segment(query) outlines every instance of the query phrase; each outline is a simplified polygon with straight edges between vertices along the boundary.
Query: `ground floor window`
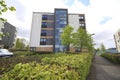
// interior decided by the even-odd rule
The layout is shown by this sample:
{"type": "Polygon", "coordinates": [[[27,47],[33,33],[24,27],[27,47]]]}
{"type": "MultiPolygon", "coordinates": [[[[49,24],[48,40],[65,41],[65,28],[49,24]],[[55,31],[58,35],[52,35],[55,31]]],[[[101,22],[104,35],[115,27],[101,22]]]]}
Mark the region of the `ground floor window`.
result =
{"type": "Polygon", "coordinates": [[[33,52],[37,49],[34,47],[30,47],[30,51],[34,51],[33,52]]]}

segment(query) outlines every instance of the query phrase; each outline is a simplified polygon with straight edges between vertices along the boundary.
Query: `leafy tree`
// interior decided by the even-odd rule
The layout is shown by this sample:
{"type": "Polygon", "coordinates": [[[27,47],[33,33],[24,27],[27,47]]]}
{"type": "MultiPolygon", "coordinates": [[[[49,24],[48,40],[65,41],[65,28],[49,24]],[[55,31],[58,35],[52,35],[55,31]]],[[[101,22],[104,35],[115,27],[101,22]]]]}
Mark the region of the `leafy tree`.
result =
{"type": "Polygon", "coordinates": [[[92,36],[93,35],[95,34],[91,34],[87,33],[87,47],[89,51],[91,51],[95,50],[94,48],[94,44],[95,46],[92,36]]]}
{"type": "Polygon", "coordinates": [[[20,48],[20,40],[21,39],[17,38],[15,44],[15,48],[18,49],[20,48]]]}
{"type": "Polygon", "coordinates": [[[73,40],[72,39],[72,34],[73,30],[72,26],[68,25],[64,28],[63,27],[63,31],[60,37],[61,37],[62,44],[67,47],[67,51],[71,50],[70,49],[70,44],[71,44],[73,40]]]}
{"type": "Polygon", "coordinates": [[[88,34],[86,30],[82,28],[79,28],[78,31],[73,34],[73,43],[74,47],[81,50],[81,52],[83,48],[87,48],[89,51],[93,51],[94,47],[93,46],[93,40],[90,34],[88,34]]]}
{"type": "MultiPolygon", "coordinates": [[[[0,15],[1,15],[9,10],[11,11],[15,11],[16,9],[12,6],[8,7],[6,3],[5,4],[5,0],[0,0],[0,15]]],[[[2,18],[0,18],[1,21],[6,21],[6,19],[2,18]]]]}
{"type": "Polygon", "coordinates": [[[100,48],[97,48],[96,51],[100,51],[100,48]]]}
{"type": "Polygon", "coordinates": [[[101,53],[105,53],[106,49],[103,43],[102,43],[100,47],[100,49],[101,53]]]}
{"type": "Polygon", "coordinates": [[[29,45],[26,45],[25,50],[29,50],[29,45]]]}
{"type": "MultiPolygon", "coordinates": [[[[0,0],[0,16],[3,16],[1,15],[9,10],[11,11],[15,11],[16,9],[12,6],[8,7],[6,3],[5,4],[5,0],[0,0]]],[[[2,22],[6,22],[7,20],[1,17],[0,18],[1,23],[2,22]]],[[[0,37],[4,36],[2,35],[4,34],[0,33],[0,37]]],[[[3,27],[1,26],[0,26],[1,29],[3,27]]]]}
{"type": "Polygon", "coordinates": [[[15,45],[15,48],[18,49],[25,49],[26,45],[25,43],[26,41],[24,38],[20,39],[21,38],[17,38],[15,45]]]}

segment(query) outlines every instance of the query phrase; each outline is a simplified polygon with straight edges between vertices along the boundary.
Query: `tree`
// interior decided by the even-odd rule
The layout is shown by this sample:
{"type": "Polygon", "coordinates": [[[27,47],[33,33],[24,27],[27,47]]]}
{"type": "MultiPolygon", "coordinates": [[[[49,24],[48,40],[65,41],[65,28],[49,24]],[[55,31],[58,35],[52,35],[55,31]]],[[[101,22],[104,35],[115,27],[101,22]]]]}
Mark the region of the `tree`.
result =
{"type": "MultiPolygon", "coordinates": [[[[5,0],[0,0],[0,16],[2,16],[2,14],[8,11],[8,10],[13,11],[17,10],[12,6],[8,7],[6,3],[5,4],[5,0]]],[[[7,20],[1,17],[0,17],[0,21],[4,23],[4,22],[8,21],[7,20]]],[[[4,36],[2,35],[4,34],[0,33],[0,37],[4,36]]],[[[1,29],[3,27],[1,26],[0,26],[1,29]]]]}
{"type": "Polygon", "coordinates": [[[80,28],[77,30],[78,31],[74,33],[73,36],[73,45],[75,48],[80,49],[81,52],[83,48],[87,48],[89,51],[93,51],[94,47],[93,46],[93,40],[90,34],[88,34],[86,30],[82,28],[80,28]]]}
{"type": "Polygon", "coordinates": [[[68,25],[64,28],[63,27],[63,32],[62,32],[60,37],[61,39],[62,44],[67,47],[67,51],[71,50],[70,49],[70,44],[71,44],[73,40],[72,39],[72,34],[73,30],[72,26],[68,25]]]}
{"type": "Polygon", "coordinates": [[[21,39],[17,38],[15,44],[15,48],[18,49],[20,48],[20,40],[21,39]]]}
{"type": "Polygon", "coordinates": [[[26,41],[24,38],[20,39],[21,38],[17,38],[15,45],[15,48],[18,49],[25,49],[26,45],[25,43],[26,41]]]}
{"type": "Polygon", "coordinates": [[[23,39],[20,39],[21,44],[20,49],[25,49],[26,45],[26,39],[22,38],[23,39]]]}
{"type": "MultiPolygon", "coordinates": [[[[15,11],[16,9],[12,6],[8,7],[6,3],[5,4],[5,0],[0,0],[0,15],[1,15],[9,10],[11,11],[15,11]]],[[[6,21],[6,19],[0,17],[1,22],[2,21],[6,21]]]]}
{"type": "Polygon", "coordinates": [[[105,53],[106,49],[103,43],[102,43],[100,47],[100,49],[101,53],[105,53]]]}
{"type": "Polygon", "coordinates": [[[29,45],[26,45],[25,50],[29,50],[29,45]]]}

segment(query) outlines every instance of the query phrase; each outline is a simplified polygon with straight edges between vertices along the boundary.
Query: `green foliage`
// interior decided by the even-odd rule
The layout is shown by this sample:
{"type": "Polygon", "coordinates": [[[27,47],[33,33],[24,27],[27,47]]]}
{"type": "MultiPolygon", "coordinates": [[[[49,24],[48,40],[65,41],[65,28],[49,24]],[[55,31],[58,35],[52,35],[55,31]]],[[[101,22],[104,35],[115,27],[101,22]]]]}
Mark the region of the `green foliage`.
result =
{"type": "MultiPolygon", "coordinates": [[[[16,64],[21,63],[27,63],[33,61],[40,62],[40,61],[43,56],[42,54],[40,57],[40,55],[30,52],[25,51],[27,52],[23,51],[16,51],[18,52],[14,52],[14,56],[13,57],[5,58],[0,58],[0,75],[6,72],[7,72],[13,68],[16,64]]],[[[48,55],[43,55],[46,56],[48,55]]]]}
{"type": "Polygon", "coordinates": [[[26,45],[25,50],[29,50],[29,45],[26,45]]]}
{"type": "Polygon", "coordinates": [[[101,53],[105,53],[106,49],[103,43],[102,43],[100,47],[100,49],[101,53]]]}
{"type": "Polygon", "coordinates": [[[120,64],[120,54],[115,53],[117,54],[115,54],[109,53],[105,53],[100,55],[114,63],[119,64],[120,64]]]}
{"type": "Polygon", "coordinates": [[[17,38],[15,45],[15,49],[20,49],[23,50],[21,49],[26,49],[26,43],[25,45],[26,40],[24,39],[17,38]]]}
{"type": "Polygon", "coordinates": [[[42,55],[42,59],[40,58],[39,58],[41,62],[40,63],[36,62],[36,61],[24,64],[20,63],[16,65],[13,69],[2,75],[1,80],[86,80],[86,77],[88,74],[89,69],[91,64],[92,56],[91,54],[85,53],[83,54],[56,54],[58,55],[54,54],[55,55],[51,54],[47,56],[45,54],[44,58],[42,55]]]}
{"type": "Polygon", "coordinates": [[[62,43],[64,46],[69,47],[73,40],[72,39],[72,34],[73,30],[72,26],[68,25],[64,28],[63,27],[63,31],[60,37],[61,37],[62,43]]]}
{"type": "MultiPolygon", "coordinates": [[[[75,48],[82,50],[83,48],[87,48],[88,50],[92,52],[94,49],[93,44],[93,40],[91,36],[93,35],[88,34],[86,30],[82,28],[80,28],[77,30],[78,31],[73,33],[73,29],[72,26],[68,25],[64,28],[63,29],[63,33],[61,34],[61,38],[62,44],[68,47],[69,48],[71,43],[75,48]]],[[[67,50],[69,51],[69,49],[67,50]]]]}
{"type": "MultiPolygon", "coordinates": [[[[0,15],[1,17],[1,15],[9,10],[12,11],[16,11],[15,7],[11,6],[9,8],[5,2],[5,0],[0,0],[0,15]]],[[[5,18],[0,17],[0,22],[1,20],[3,23],[7,21],[7,19],[3,19],[5,18]]],[[[1,32],[0,34],[0,37],[4,36],[1,32]]],[[[1,25],[0,28],[2,27],[1,25]]]]}
{"type": "Polygon", "coordinates": [[[31,55],[35,55],[35,53],[34,52],[24,51],[14,51],[14,55],[19,55],[17,56],[22,55],[26,55],[24,56],[31,55]]]}
{"type": "Polygon", "coordinates": [[[90,51],[93,51],[94,47],[93,46],[93,40],[90,34],[88,34],[86,30],[82,28],[79,28],[77,32],[73,34],[73,38],[74,40],[73,45],[77,48],[81,50],[83,49],[81,48],[86,48],[90,51]]]}
{"type": "MultiPolygon", "coordinates": [[[[0,15],[1,15],[9,10],[11,11],[15,11],[16,9],[12,6],[8,7],[6,3],[5,4],[5,0],[0,0],[0,15]]],[[[6,21],[6,19],[2,18],[0,18],[1,21],[6,21]]]]}
{"type": "Polygon", "coordinates": [[[15,48],[20,48],[20,39],[18,37],[15,44],[15,48]]]}
{"type": "Polygon", "coordinates": [[[17,11],[16,10],[12,5],[10,8],[9,6],[9,10],[13,11],[17,11]]]}

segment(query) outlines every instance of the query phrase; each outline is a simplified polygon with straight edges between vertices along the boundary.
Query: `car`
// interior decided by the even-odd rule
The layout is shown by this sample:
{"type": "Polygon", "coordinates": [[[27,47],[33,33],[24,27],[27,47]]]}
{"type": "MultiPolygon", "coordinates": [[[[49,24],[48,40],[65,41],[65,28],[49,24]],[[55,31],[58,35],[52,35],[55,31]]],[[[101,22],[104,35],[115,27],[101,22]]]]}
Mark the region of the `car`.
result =
{"type": "Polygon", "coordinates": [[[10,51],[6,49],[0,49],[0,57],[4,57],[8,56],[6,57],[13,56],[13,53],[12,52],[8,52],[10,51]]]}

